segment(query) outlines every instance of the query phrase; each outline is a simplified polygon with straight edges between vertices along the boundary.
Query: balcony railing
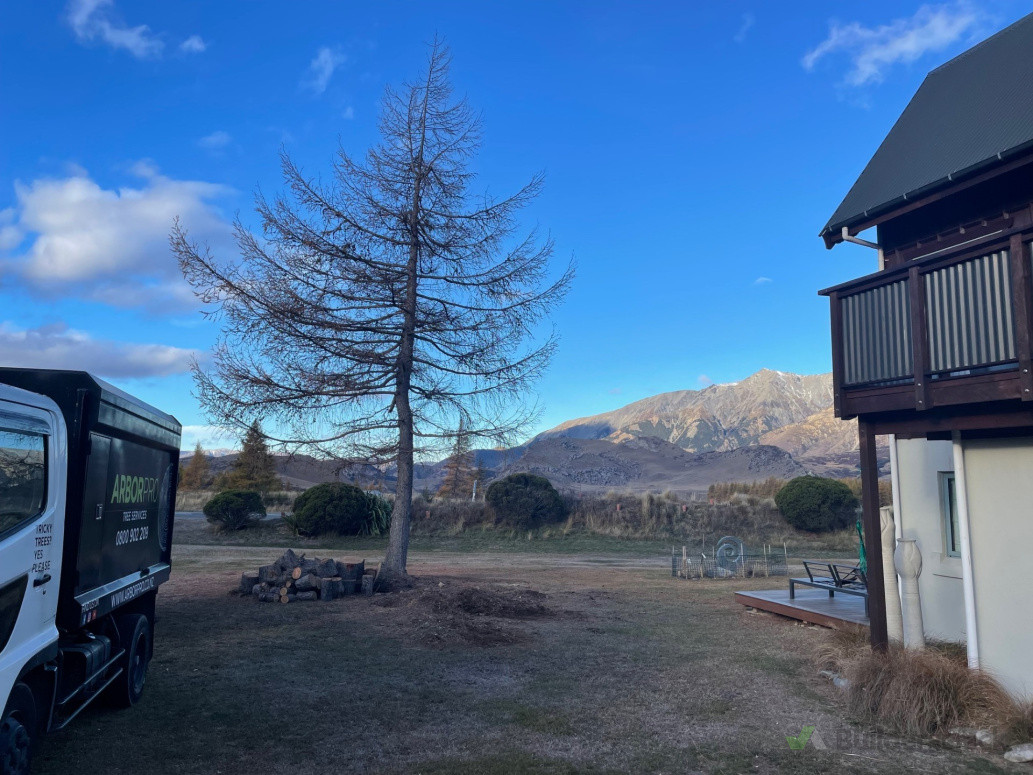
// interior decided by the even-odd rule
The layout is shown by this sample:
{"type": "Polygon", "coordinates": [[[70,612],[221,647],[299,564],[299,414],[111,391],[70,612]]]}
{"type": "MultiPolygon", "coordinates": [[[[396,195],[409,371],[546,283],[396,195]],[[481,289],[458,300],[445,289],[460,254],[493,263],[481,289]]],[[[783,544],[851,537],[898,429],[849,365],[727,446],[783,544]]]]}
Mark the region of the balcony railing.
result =
{"type": "Polygon", "coordinates": [[[1031,313],[1033,258],[1029,232],[1003,233],[926,259],[921,259],[824,291],[832,303],[833,370],[837,415],[846,416],[1013,399],[1032,399],[1033,377],[1030,373],[1031,313]]]}

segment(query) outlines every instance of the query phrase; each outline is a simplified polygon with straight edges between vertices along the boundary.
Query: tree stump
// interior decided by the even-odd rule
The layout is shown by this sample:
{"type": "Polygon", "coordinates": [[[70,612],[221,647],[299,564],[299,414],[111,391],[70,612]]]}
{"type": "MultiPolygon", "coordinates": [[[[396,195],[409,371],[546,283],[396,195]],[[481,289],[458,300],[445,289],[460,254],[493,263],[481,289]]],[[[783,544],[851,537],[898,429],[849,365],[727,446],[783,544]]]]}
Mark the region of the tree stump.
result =
{"type": "Polygon", "coordinates": [[[362,575],[361,586],[362,594],[368,597],[372,596],[374,584],[374,576],[371,574],[362,575]]]}
{"type": "Polygon", "coordinates": [[[242,573],[239,590],[241,594],[251,594],[253,587],[259,583],[259,573],[244,572],[242,573]]]}
{"type": "Polygon", "coordinates": [[[365,571],[365,566],[364,561],[357,563],[348,563],[336,562],[337,570],[337,575],[345,579],[353,579],[357,581],[361,579],[365,571]]]}
{"type": "Polygon", "coordinates": [[[337,563],[331,559],[327,559],[319,562],[315,574],[321,578],[331,578],[339,575],[338,574],[337,563]]]}
{"type": "Polygon", "coordinates": [[[344,589],[345,585],[344,580],[336,576],[329,578],[325,578],[321,580],[320,599],[327,601],[337,599],[345,594],[344,589]]]}

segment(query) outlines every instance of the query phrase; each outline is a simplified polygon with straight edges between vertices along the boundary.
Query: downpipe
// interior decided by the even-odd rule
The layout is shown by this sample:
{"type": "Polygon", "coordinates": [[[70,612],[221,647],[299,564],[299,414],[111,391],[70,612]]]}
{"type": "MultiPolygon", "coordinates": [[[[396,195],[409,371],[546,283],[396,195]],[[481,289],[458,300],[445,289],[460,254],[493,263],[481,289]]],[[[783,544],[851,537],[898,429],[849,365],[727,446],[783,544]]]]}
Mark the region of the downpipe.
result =
{"type": "Polygon", "coordinates": [[[979,658],[978,637],[970,530],[970,519],[967,495],[967,484],[964,453],[960,431],[952,431],[952,438],[955,473],[955,489],[960,537],[967,644],[968,664],[971,669],[979,669],[979,658]]]}

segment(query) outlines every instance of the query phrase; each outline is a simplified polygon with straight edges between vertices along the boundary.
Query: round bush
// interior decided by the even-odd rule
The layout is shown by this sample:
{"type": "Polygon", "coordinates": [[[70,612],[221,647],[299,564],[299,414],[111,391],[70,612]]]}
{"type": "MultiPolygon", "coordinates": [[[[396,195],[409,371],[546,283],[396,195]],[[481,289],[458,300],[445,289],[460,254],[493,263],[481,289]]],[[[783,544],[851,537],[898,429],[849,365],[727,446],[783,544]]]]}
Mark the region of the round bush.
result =
{"type": "Polygon", "coordinates": [[[302,536],[315,536],[327,533],[337,533],[341,535],[380,535],[389,528],[391,507],[387,501],[378,495],[366,492],[353,485],[341,483],[324,483],[307,489],[295,500],[291,522],[296,531],[302,536]]]}
{"type": "Polygon", "coordinates": [[[526,473],[516,473],[494,482],[489,487],[486,493],[486,500],[495,516],[497,522],[504,523],[520,529],[529,530],[561,521],[566,517],[566,509],[561,497],[549,480],[543,477],[526,473]]]}
{"type": "Polygon", "coordinates": [[[206,503],[203,510],[208,522],[216,525],[222,530],[238,530],[246,528],[267,514],[261,496],[258,492],[246,490],[228,490],[218,494],[206,503]]]}
{"type": "Polygon", "coordinates": [[[846,484],[837,480],[811,476],[802,476],[790,480],[775,496],[776,505],[789,524],[798,529],[815,533],[840,530],[852,525],[856,519],[857,499],[846,484]]]}

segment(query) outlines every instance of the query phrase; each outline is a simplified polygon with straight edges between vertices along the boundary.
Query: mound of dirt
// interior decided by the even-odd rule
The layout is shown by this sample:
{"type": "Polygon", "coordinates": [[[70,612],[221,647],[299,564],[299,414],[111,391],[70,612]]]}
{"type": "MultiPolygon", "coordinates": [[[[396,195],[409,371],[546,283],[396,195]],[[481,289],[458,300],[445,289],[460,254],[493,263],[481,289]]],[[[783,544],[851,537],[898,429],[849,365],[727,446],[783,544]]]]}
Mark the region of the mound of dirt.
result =
{"type": "Polygon", "coordinates": [[[532,590],[489,590],[476,587],[467,587],[454,595],[451,600],[443,599],[435,602],[435,611],[445,612],[450,608],[469,615],[494,617],[508,619],[526,619],[546,617],[553,613],[543,602],[546,598],[545,594],[532,590]]]}
{"type": "Polygon", "coordinates": [[[374,597],[373,605],[382,609],[395,609],[391,614],[404,617],[416,628],[418,640],[433,645],[446,645],[457,642],[488,647],[528,642],[531,635],[514,622],[546,618],[556,613],[546,605],[547,595],[528,589],[515,589],[492,585],[468,585],[454,579],[442,580],[425,578],[417,580],[408,588],[374,597]]]}

